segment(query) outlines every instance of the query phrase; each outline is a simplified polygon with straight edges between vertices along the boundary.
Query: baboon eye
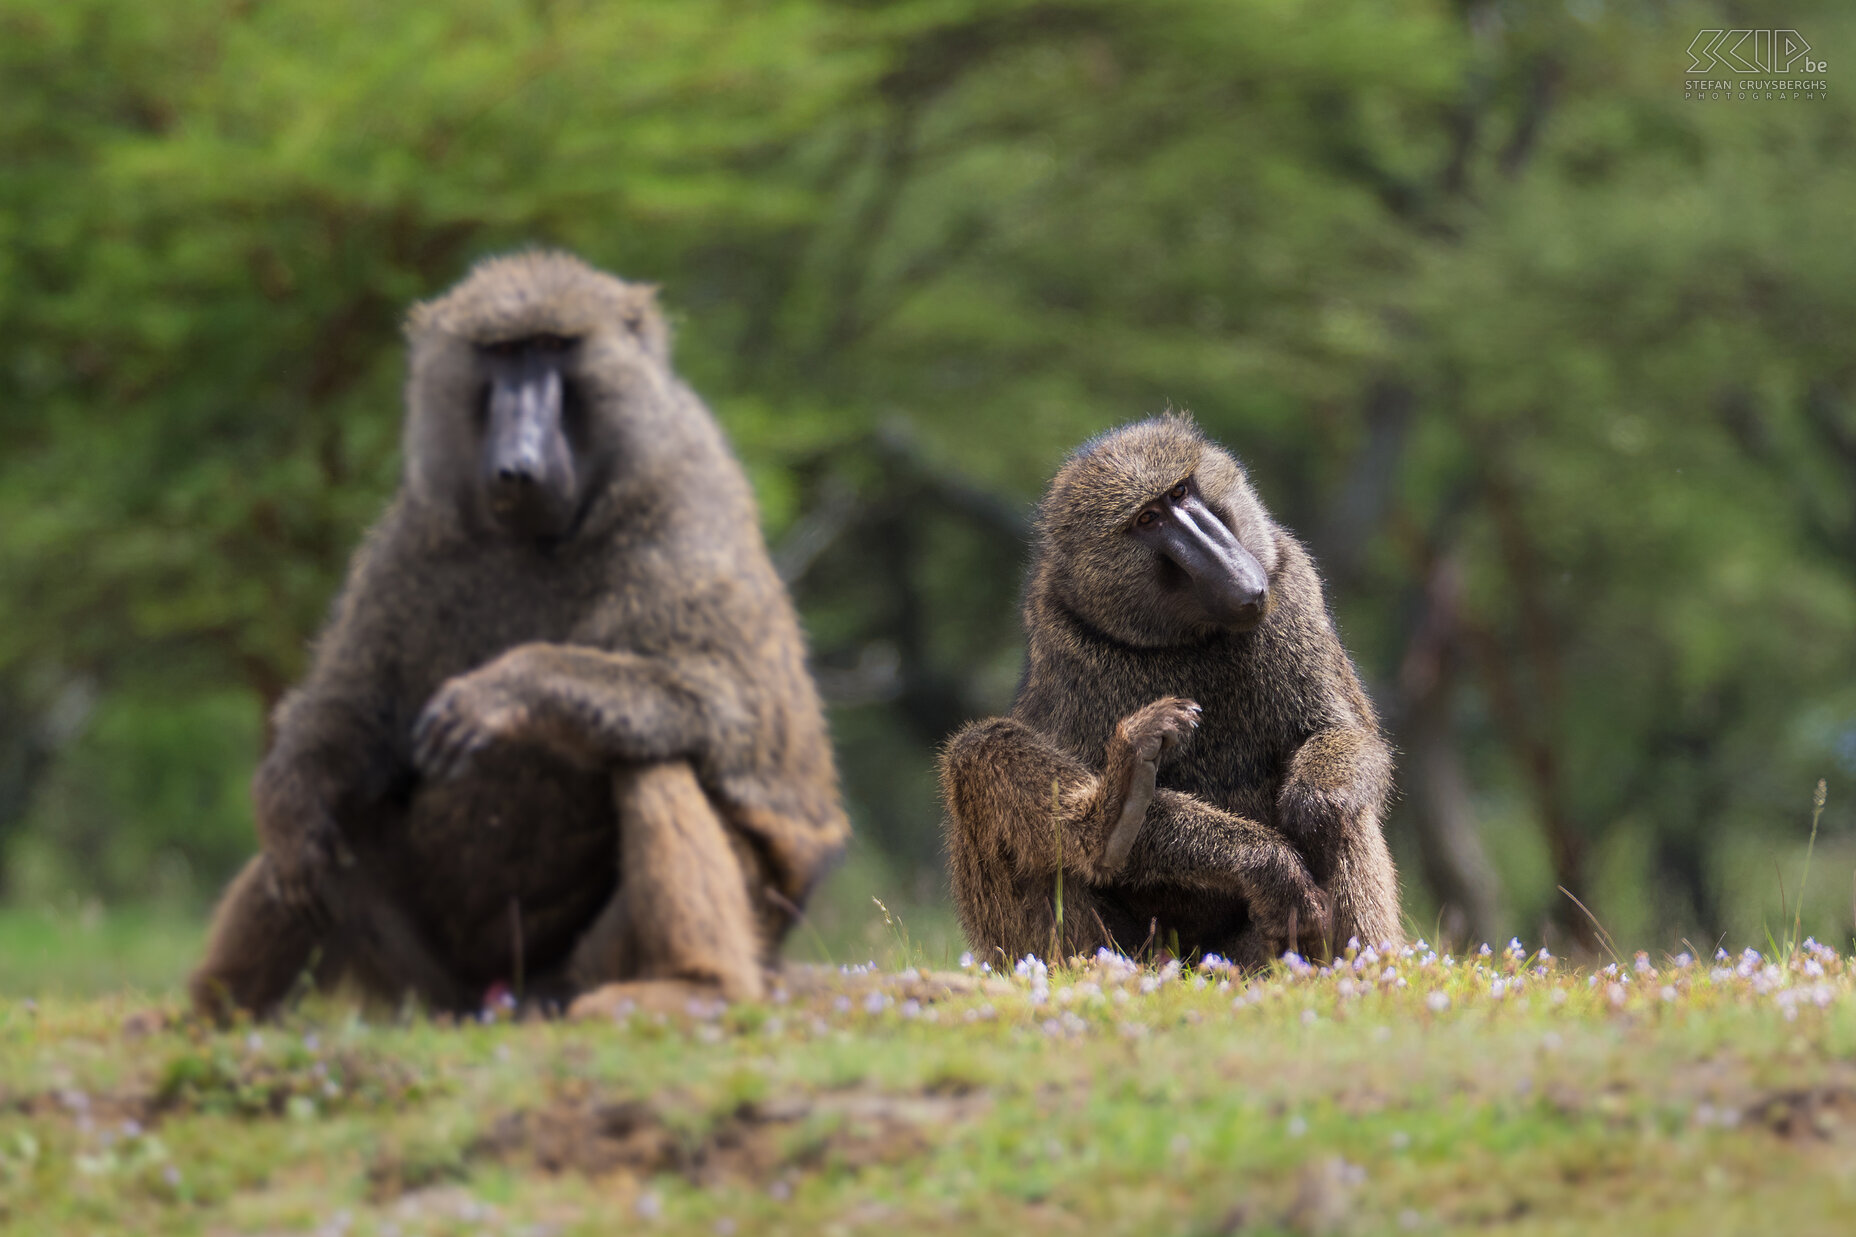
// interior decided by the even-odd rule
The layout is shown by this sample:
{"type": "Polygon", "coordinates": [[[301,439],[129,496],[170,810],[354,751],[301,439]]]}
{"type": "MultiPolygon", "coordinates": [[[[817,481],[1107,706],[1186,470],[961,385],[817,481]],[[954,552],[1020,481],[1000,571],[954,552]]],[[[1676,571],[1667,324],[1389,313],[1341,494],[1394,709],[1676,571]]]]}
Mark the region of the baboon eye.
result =
{"type": "Polygon", "coordinates": [[[1184,498],[1188,491],[1188,481],[1181,480],[1170,492],[1170,497],[1175,500],[1180,500],[1184,498]]]}
{"type": "Polygon", "coordinates": [[[1156,513],[1151,510],[1146,510],[1141,512],[1136,521],[1138,525],[1143,526],[1151,525],[1156,518],[1156,513]]]}

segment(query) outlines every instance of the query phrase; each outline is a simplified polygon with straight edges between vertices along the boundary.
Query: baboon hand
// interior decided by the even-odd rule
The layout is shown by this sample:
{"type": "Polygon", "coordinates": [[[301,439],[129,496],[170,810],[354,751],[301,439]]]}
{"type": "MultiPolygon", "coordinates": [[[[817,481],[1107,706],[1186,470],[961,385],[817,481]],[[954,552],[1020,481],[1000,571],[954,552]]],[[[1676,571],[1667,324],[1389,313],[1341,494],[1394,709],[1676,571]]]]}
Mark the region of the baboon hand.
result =
{"type": "Polygon", "coordinates": [[[1254,892],[1251,897],[1251,920],[1264,941],[1268,942],[1272,957],[1279,957],[1290,949],[1305,956],[1324,957],[1329,948],[1332,932],[1332,901],[1305,873],[1298,873],[1298,879],[1286,885],[1271,886],[1254,892]]]}
{"type": "Polygon", "coordinates": [[[265,864],[271,896],[281,905],[310,923],[321,924],[329,918],[323,895],[328,873],[337,864],[345,866],[354,862],[352,853],[340,835],[339,825],[323,811],[313,813],[307,825],[287,843],[270,842],[264,850],[265,864]]]}
{"type": "Polygon", "coordinates": [[[465,772],[478,754],[494,744],[521,741],[530,721],[528,709],[500,684],[488,669],[452,678],[439,689],[425,707],[413,730],[413,760],[423,775],[436,781],[455,777],[465,772]]]}
{"type": "Polygon", "coordinates": [[[1177,697],[1164,697],[1154,701],[1122,719],[1117,730],[1131,744],[1137,761],[1152,764],[1186,740],[1199,727],[1202,708],[1195,702],[1177,697]]]}

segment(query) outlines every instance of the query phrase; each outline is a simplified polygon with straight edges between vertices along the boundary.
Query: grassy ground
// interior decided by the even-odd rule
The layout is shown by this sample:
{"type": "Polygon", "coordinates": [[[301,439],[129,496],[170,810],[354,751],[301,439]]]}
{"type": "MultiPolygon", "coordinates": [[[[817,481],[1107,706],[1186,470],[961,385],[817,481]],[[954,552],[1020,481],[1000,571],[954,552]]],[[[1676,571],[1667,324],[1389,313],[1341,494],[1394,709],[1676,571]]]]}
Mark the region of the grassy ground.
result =
{"type": "Polygon", "coordinates": [[[436,1233],[1222,1233],[1226,1232],[1847,1233],[1856,1190],[1856,975],[1832,951],[1805,951],[1779,967],[1755,958],[1661,960],[1591,974],[1511,953],[1447,961],[1417,950],[1320,971],[1287,967],[1248,982],[1223,970],[1140,969],[1112,960],[1045,973],[794,970],[769,1003],[594,1025],[370,1021],[335,1003],[302,1008],[281,1025],[216,1033],[184,1020],[173,997],[11,998],[0,1009],[0,1222],[19,1232],[431,1234],[436,1233]]]}
{"type": "Polygon", "coordinates": [[[93,902],[63,907],[0,907],[0,994],[11,996],[86,996],[130,990],[158,994],[175,989],[199,953],[206,917],[204,910],[154,907],[108,908],[93,902]]]}

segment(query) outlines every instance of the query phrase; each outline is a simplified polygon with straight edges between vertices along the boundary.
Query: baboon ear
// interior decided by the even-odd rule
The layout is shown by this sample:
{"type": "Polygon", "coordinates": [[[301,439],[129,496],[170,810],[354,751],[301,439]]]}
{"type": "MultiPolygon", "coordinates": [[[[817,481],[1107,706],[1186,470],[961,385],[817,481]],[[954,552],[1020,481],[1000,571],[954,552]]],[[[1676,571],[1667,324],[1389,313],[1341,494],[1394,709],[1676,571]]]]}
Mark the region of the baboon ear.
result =
{"type": "Polygon", "coordinates": [[[627,287],[628,296],[621,310],[621,317],[626,327],[645,351],[660,362],[668,364],[670,343],[669,330],[657,302],[658,285],[632,284],[627,287]]]}

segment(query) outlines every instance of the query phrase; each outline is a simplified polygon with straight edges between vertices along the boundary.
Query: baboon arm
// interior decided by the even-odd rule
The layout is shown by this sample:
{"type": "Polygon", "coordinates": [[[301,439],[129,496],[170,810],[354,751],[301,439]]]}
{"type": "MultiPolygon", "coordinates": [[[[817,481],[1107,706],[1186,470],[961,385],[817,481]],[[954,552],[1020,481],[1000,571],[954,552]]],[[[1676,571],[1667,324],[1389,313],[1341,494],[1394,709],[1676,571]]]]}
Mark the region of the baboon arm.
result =
{"type": "Polygon", "coordinates": [[[1215,892],[1238,892],[1254,901],[1280,902],[1291,893],[1301,896],[1314,885],[1302,859],[1277,829],[1220,809],[1186,793],[1162,789],[1156,792],[1143,828],[1116,883],[1125,885],[1183,887],[1215,892]]]}
{"type": "Polygon", "coordinates": [[[393,732],[390,700],[372,697],[360,684],[352,691],[314,682],[287,697],[276,713],[273,743],[253,776],[253,794],[257,828],[265,849],[279,857],[283,870],[292,871],[297,854],[306,846],[331,850],[339,844],[338,828],[352,828],[369,814],[355,810],[388,795],[406,769],[403,745],[393,732]]]}
{"type": "Polygon", "coordinates": [[[1193,889],[1243,900],[1248,906],[1253,932],[1267,959],[1286,949],[1322,946],[1332,938],[1335,902],[1317,885],[1302,857],[1274,827],[1220,809],[1182,792],[1158,790],[1148,810],[1148,819],[1116,883],[1129,888],[1193,889]]]}
{"type": "Polygon", "coordinates": [[[1391,754],[1378,733],[1358,727],[1338,727],[1316,732],[1293,755],[1278,800],[1280,818],[1333,902],[1333,941],[1342,943],[1354,936],[1373,944],[1402,939],[1396,873],[1378,821],[1391,784],[1391,754]]]}
{"type": "Polygon", "coordinates": [[[943,791],[962,843],[984,854],[1000,854],[1020,877],[1041,878],[1063,868],[1084,880],[1106,882],[1113,874],[1103,870],[1102,856],[1117,823],[1133,769],[1116,767],[1097,775],[1029,727],[1010,718],[997,718],[971,724],[951,739],[941,764],[943,791]]]}
{"type": "Polygon", "coordinates": [[[515,647],[478,669],[450,680],[432,697],[414,731],[415,758],[422,769],[440,775],[456,770],[479,750],[498,740],[542,744],[583,765],[602,766],[615,762],[690,760],[698,766],[747,740],[753,724],[737,676],[717,660],[691,658],[675,660],[573,645],[533,643],[515,647]]]}
{"type": "Polygon", "coordinates": [[[1377,815],[1391,786],[1391,753],[1379,734],[1360,727],[1344,726],[1317,731],[1301,744],[1291,759],[1278,798],[1279,814],[1286,832],[1305,848],[1324,849],[1338,841],[1338,835],[1365,814],[1377,815]]]}

